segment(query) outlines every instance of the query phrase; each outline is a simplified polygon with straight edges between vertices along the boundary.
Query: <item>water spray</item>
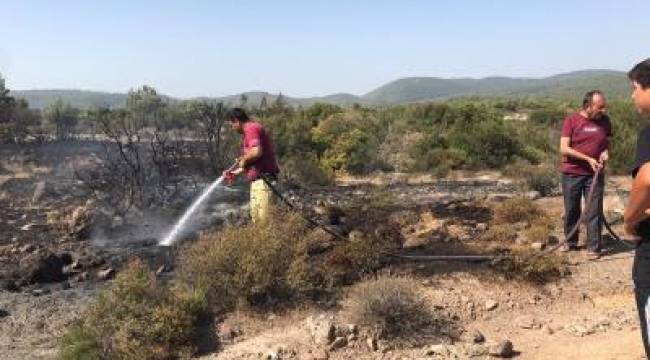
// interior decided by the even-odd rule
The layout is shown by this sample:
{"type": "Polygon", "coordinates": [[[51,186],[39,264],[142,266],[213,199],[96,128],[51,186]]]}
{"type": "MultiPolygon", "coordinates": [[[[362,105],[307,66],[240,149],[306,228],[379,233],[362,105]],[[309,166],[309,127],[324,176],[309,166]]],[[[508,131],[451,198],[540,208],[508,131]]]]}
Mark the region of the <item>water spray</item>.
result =
{"type": "Polygon", "coordinates": [[[160,241],[158,245],[163,246],[171,246],[175,241],[184,228],[187,222],[201,206],[211,193],[225,181],[231,182],[234,175],[238,174],[239,169],[235,170],[237,163],[223,173],[220,177],[207,187],[195,201],[191,205],[177,222],[172,229],[162,241],[160,241]]]}

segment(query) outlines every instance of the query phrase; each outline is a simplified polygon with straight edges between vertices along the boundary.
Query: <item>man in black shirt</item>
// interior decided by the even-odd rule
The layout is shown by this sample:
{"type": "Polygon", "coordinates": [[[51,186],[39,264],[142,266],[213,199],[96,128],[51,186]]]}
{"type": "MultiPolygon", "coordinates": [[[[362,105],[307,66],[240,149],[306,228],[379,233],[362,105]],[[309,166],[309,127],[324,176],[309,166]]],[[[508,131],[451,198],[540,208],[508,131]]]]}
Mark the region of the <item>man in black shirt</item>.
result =
{"type": "MultiPolygon", "coordinates": [[[[633,280],[635,287],[635,295],[641,330],[646,356],[650,359],[650,327],[647,322],[650,317],[650,173],[650,124],[640,131],[637,142],[636,158],[632,174],[634,178],[627,206],[625,210],[624,221],[625,232],[629,235],[635,237],[638,242],[633,265],[633,280]]],[[[645,116],[650,116],[650,58],[636,65],[628,74],[633,87],[632,97],[638,112],[645,116]]]]}

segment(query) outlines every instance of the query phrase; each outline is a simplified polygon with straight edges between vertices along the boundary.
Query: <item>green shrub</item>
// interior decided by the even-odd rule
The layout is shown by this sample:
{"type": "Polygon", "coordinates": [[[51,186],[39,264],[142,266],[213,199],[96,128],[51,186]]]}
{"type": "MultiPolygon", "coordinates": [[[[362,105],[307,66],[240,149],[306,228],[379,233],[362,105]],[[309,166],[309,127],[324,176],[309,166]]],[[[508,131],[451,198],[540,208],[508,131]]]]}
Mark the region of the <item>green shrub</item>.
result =
{"type": "Polygon", "coordinates": [[[139,260],[133,260],[119,273],[109,288],[101,294],[78,325],[73,326],[62,339],[59,356],[63,359],[86,358],[137,359],[165,359],[190,356],[195,350],[199,339],[198,334],[201,322],[207,314],[205,293],[199,289],[180,285],[170,289],[158,283],[154,273],[139,260]]]}
{"type": "Polygon", "coordinates": [[[99,341],[94,333],[82,325],[73,324],[66,332],[59,342],[59,349],[58,359],[63,360],[98,360],[102,359],[102,350],[99,341]]]}
{"type": "Polygon", "coordinates": [[[501,261],[496,263],[496,268],[504,274],[508,278],[517,279],[537,283],[544,283],[555,280],[569,274],[570,272],[568,264],[564,258],[554,253],[541,255],[537,251],[529,250],[517,249],[512,252],[510,257],[505,258],[501,261]]]}
{"type": "Polygon", "coordinates": [[[390,338],[402,338],[416,333],[434,321],[434,316],[418,287],[417,282],[413,279],[402,277],[379,276],[378,278],[362,282],[356,285],[351,289],[346,301],[346,315],[350,322],[369,327],[383,337],[390,338]]]}
{"type": "Polygon", "coordinates": [[[307,286],[304,281],[311,278],[312,274],[302,274],[298,271],[309,271],[313,268],[306,264],[306,240],[310,233],[305,221],[294,213],[283,213],[279,211],[272,215],[276,220],[257,223],[251,223],[240,227],[229,226],[219,233],[207,235],[194,244],[184,253],[180,276],[184,281],[194,286],[209,289],[208,295],[212,308],[217,311],[229,310],[241,303],[256,305],[270,298],[281,299],[289,299],[305,290],[302,286],[307,286]]]}
{"type": "Polygon", "coordinates": [[[311,185],[324,186],[331,185],[335,182],[332,174],[327,172],[320,167],[316,159],[312,156],[308,154],[303,154],[302,156],[298,155],[287,158],[282,163],[282,170],[281,174],[284,180],[290,183],[296,183],[302,185],[311,185]]]}

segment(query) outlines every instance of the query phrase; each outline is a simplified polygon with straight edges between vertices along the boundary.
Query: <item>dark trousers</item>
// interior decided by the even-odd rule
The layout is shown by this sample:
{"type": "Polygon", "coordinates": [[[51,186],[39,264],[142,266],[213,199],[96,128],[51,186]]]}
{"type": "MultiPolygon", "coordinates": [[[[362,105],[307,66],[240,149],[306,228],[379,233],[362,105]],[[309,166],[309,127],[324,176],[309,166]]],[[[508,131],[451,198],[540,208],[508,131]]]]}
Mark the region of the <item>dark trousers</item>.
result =
{"type": "MultiPolygon", "coordinates": [[[[562,174],[562,184],[565,214],[564,229],[566,236],[570,232],[579,220],[581,213],[581,200],[585,197],[585,203],[593,179],[593,175],[576,175],[562,174]]],[[[602,222],[601,215],[603,206],[604,184],[604,177],[601,173],[597,178],[592,201],[588,209],[585,209],[588,249],[593,252],[597,252],[601,250],[601,244],[602,222]]],[[[574,247],[578,245],[578,230],[572,237],[567,239],[567,245],[574,247]]]]}
{"type": "Polygon", "coordinates": [[[648,338],[650,334],[648,334],[649,330],[647,321],[650,316],[650,305],[649,301],[650,293],[650,287],[635,287],[635,294],[636,302],[640,323],[640,329],[644,346],[645,352],[647,357],[650,358],[650,346],[648,338]]]}

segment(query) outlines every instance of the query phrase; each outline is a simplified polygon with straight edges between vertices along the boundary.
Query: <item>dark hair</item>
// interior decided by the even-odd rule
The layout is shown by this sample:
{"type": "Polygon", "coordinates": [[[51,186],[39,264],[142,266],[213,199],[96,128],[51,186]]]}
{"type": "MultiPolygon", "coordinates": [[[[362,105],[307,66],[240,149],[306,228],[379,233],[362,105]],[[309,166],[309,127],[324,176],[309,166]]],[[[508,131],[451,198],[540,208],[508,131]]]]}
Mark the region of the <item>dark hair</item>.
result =
{"type": "Polygon", "coordinates": [[[604,96],[603,92],[599,90],[592,90],[588,92],[587,92],[584,96],[582,104],[583,109],[585,109],[591,105],[593,101],[594,96],[597,95],[604,96]]]}
{"type": "Polygon", "coordinates": [[[650,88],[650,57],[634,66],[627,74],[629,79],[639,84],[643,89],[650,88]]]}
{"type": "Polygon", "coordinates": [[[236,107],[236,108],[231,109],[228,114],[228,119],[232,121],[233,119],[238,121],[245,122],[249,120],[249,118],[244,109],[236,107]]]}

